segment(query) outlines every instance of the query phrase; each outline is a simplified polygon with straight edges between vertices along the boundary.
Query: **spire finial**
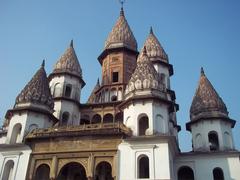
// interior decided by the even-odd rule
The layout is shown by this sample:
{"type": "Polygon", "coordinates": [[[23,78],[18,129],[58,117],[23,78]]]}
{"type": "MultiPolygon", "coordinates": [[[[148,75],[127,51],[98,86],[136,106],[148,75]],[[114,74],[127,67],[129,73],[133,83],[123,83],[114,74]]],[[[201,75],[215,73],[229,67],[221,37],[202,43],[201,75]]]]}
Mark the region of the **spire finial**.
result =
{"type": "Polygon", "coordinates": [[[153,34],[153,29],[151,25],[150,28],[150,34],[153,34]]]}
{"type": "Polygon", "coordinates": [[[43,59],[41,66],[42,67],[44,68],[45,66],[45,59],[43,59]]]}
{"type": "Polygon", "coordinates": [[[121,7],[120,16],[124,16],[123,4],[124,4],[126,0],[119,0],[119,2],[121,5],[121,7]]]}
{"type": "Polygon", "coordinates": [[[201,75],[205,75],[203,67],[201,67],[201,75]]]}
{"type": "Polygon", "coordinates": [[[73,38],[70,43],[70,47],[73,47],[73,38]]]}
{"type": "Polygon", "coordinates": [[[98,77],[97,82],[98,86],[100,84],[99,79],[98,77]]]}

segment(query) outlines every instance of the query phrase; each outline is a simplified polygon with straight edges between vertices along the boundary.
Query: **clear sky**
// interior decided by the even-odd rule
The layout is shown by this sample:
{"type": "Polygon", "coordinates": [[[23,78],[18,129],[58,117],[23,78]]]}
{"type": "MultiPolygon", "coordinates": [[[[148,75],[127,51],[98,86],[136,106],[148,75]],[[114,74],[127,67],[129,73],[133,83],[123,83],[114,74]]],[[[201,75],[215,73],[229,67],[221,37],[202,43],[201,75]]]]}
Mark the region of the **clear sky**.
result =
{"type": "MultiPolygon", "coordinates": [[[[200,67],[203,66],[207,76],[226,104],[231,118],[238,121],[233,131],[236,147],[240,149],[239,135],[240,131],[240,85],[239,81],[240,73],[240,44],[240,0],[200,0],[127,0],[124,6],[126,17],[138,42],[138,48],[141,48],[149,32],[149,27],[153,26],[154,31],[168,54],[170,59],[170,63],[174,65],[174,74],[171,79],[172,89],[176,91],[177,102],[180,106],[180,110],[177,114],[177,119],[183,130],[179,133],[181,151],[191,151],[191,134],[185,130],[185,124],[189,119],[189,109],[196,89],[200,74],[200,67]]],[[[101,68],[97,60],[104,47],[104,42],[116,21],[119,15],[120,6],[117,0],[48,0],[34,1],[30,0],[20,1],[14,1],[0,0],[0,7],[0,96],[0,122],[4,119],[5,112],[14,105],[15,99],[18,94],[41,65],[42,59],[46,59],[46,69],[47,73],[51,72],[55,63],[68,46],[71,39],[74,39],[74,46],[83,70],[83,75],[86,85],[82,92],[81,103],[86,101],[98,77],[101,77],[101,68]]]]}

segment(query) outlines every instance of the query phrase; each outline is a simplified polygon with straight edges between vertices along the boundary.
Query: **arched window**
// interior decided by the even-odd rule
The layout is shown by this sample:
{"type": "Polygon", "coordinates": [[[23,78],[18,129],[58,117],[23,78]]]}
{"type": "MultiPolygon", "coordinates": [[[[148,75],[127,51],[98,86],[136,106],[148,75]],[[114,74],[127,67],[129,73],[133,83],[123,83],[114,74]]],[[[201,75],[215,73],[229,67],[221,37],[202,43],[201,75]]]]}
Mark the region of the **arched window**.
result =
{"type": "Polygon", "coordinates": [[[60,97],[61,95],[61,87],[60,83],[56,83],[58,84],[55,84],[54,88],[53,97],[60,97]]]}
{"type": "Polygon", "coordinates": [[[112,123],[113,121],[113,115],[109,113],[105,115],[104,115],[103,119],[103,123],[112,123]]]}
{"type": "Polygon", "coordinates": [[[62,167],[62,168],[59,173],[58,178],[57,176],[56,180],[87,180],[86,172],[84,166],[79,163],[75,162],[70,162],[72,163],[69,163],[62,167]]]}
{"type": "Polygon", "coordinates": [[[96,167],[95,180],[113,180],[112,173],[112,168],[110,164],[108,162],[104,161],[102,162],[100,162],[96,167]]]}
{"type": "Polygon", "coordinates": [[[35,174],[35,180],[49,180],[50,178],[49,179],[50,170],[49,166],[47,164],[43,164],[39,166],[38,167],[35,174]]]}
{"type": "Polygon", "coordinates": [[[16,123],[18,124],[15,124],[12,130],[12,136],[11,134],[10,144],[19,143],[20,143],[20,138],[21,134],[22,126],[20,123],[16,123]]]}
{"type": "Polygon", "coordinates": [[[216,180],[224,180],[224,174],[221,168],[215,168],[213,171],[213,179],[216,180]]]}
{"type": "Polygon", "coordinates": [[[138,124],[139,122],[139,130],[138,128],[139,132],[139,136],[146,135],[146,131],[149,127],[149,121],[147,116],[145,115],[140,118],[138,124]]]}
{"type": "Polygon", "coordinates": [[[118,122],[123,123],[123,112],[120,112],[116,114],[115,117],[115,122],[118,122]]]}
{"type": "Polygon", "coordinates": [[[209,132],[208,136],[210,147],[210,151],[215,151],[219,150],[219,142],[217,132],[213,131],[209,132]]]}
{"type": "Polygon", "coordinates": [[[13,160],[8,160],[5,165],[4,168],[2,179],[5,180],[9,180],[13,179],[13,172],[14,164],[13,160]]]}
{"type": "Polygon", "coordinates": [[[62,115],[62,125],[64,126],[68,124],[69,117],[69,115],[70,117],[69,112],[64,112],[62,115]]]}
{"type": "Polygon", "coordinates": [[[147,178],[151,177],[149,175],[149,158],[145,155],[143,155],[139,157],[138,160],[138,178],[147,178]]]}
{"type": "Polygon", "coordinates": [[[224,135],[225,143],[225,147],[228,149],[232,149],[232,140],[231,135],[227,132],[225,132],[224,135]]]}
{"type": "Polygon", "coordinates": [[[194,175],[193,171],[190,167],[186,166],[181,167],[178,171],[178,180],[194,180],[194,175]]]}
{"type": "Polygon", "coordinates": [[[92,124],[101,123],[101,119],[102,119],[100,115],[99,114],[95,114],[93,117],[91,122],[92,124]]]}
{"type": "Polygon", "coordinates": [[[38,128],[38,125],[36,124],[31,124],[28,129],[29,132],[33,131],[33,130],[38,128]]]}
{"type": "Polygon", "coordinates": [[[65,95],[64,93],[65,97],[69,97],[70,99],[72,90],[72,85],[71,84],[67,84],[65,88],[65,95]]]}

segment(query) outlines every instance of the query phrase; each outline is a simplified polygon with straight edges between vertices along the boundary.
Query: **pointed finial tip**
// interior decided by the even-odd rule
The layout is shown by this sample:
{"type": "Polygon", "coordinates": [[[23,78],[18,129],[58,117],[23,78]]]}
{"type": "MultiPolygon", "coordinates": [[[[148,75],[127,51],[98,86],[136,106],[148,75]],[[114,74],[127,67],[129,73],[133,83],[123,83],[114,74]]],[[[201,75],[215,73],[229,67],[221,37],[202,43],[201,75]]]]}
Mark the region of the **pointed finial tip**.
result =
{"type": "Polygon", "coordinates": [[[151,25],[150,28],[150,34],[153,34],[153,29],[151,25]]]}
{"type": "Polygon", "coordinates": [[[201,75],[205,75],[203,67],[201,67],[201,75]]]}
{"type": "Polygon", "coordinates": [[[45,59],[43,59],[41,66],[41,67],[45,67],[45,59]]]}
{"type": "Polygon", "coordinates": [[[120,14],[120,16],[124,16],[124,11],[123,7],[121,7],[120,14]]]}
{"type": "Polygon", "coordinates": [[[73,38],[70,43],[70,47],[73,47],[73,38]]]}

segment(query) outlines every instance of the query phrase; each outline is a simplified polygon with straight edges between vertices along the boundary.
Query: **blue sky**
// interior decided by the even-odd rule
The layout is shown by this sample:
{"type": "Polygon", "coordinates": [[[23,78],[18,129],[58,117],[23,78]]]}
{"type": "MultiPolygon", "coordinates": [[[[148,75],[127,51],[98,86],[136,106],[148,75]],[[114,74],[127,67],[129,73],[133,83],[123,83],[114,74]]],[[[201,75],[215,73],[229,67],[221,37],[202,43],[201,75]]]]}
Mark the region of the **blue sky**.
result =
{"type": "MultiPolygon", "coordinates": [[[[231,118],[238,121],[233,131],[236,147],[240,149],[239,133],[240,129],[240,110],[239,106],[240,100],[240,89],[239,76],[240,58],[239,54],[240,50],[240,0],[203,0],[199,1],[189,0],[127,0],[124,6],[126,17],[138,42],[138,48],[141,49],[151,25],[170,58],[170,62],[174,67],[174,74],[171,79],[172,89],[176,91],[177,102],[180,106],[180,110],[177,114],[178,123],[183,127],[179,135],[181,151],[191,151],[191,134],[185,130],[185,124],[189,119],[189,109],[196,89],[200,74],[200,67],[203,66],[207,76],[226,104],[231,118]]],[[[70,0],[48,0],[34,1],[30,0],[20,1],[15,1],[0,0],[0,81],[1,85],[0,92],[0,122],[4,119],[5,111],[13,106],[17,95],[40,66],[42,59],[46,59],[46,69],[47,73],[51,72],[56,61],[69,45],[71,39],[74,39],[74,46],[83,70],[83,75],[86,85],[83,90],[81,102],[85,102],[97,80],[101,75],[101,67],[97,60],[98,55],[102,52],[106,38],[119,15],[120,6],[117,0],[70,0]]]]}

